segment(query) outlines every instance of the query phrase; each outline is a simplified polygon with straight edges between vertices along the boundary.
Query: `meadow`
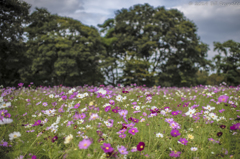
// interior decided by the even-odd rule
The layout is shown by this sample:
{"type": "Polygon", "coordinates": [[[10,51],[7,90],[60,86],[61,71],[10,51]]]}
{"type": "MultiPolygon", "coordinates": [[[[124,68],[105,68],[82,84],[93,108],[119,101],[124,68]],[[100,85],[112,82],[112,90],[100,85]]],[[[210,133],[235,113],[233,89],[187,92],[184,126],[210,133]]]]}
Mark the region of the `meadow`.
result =
{"type": "Polygon", "coordinates": [[[89,158],[96,159],[114,158],[121,159],[140,159],[145,158],[160,159],[177,158],[184,159],[231,158],[240,159],[240,110],[239,106],[240,94],[240,86],[236,87],[228,86],[223,84],[219,86],[200,86],[188,88],[167,87],[155,86],[150,88],[133,84],[129,86],[118,85],[118,87],[100,85],[99,87],[90,86],[66,87],[62,86],[46,87],[41,86],[36,88],[33,83],[27,84],[19,83],[19,87],[9,87],[0,89],[0,151],[1,159],[70,159],[85,159],[89,158]]]}

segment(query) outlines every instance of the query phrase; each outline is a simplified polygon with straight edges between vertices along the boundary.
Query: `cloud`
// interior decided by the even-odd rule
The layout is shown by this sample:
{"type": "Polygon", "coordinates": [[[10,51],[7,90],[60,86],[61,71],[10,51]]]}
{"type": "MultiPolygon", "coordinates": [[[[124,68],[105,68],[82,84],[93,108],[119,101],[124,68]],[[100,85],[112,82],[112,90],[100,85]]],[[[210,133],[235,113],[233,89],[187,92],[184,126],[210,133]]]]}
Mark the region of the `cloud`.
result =
{"type": "Polygon", "coordinates": [[[47,10],[53,14],[57,14],[61,13],[68,14],[73,12],[79,9],[84,9],[83,4],[84,6],[84,4],[83,0],[23,0],[32,5],[31,11],[32,11],[36,8],[35,7],[41,8],[41,7],[49,9],[47,10]]]}
{"type": "Polygon", "coordinates": [[[160,6],[164,6],[167,9],[175,8],[184,13],[187,18],[195,23],[198,29],[197,34],[201,39],[201,41],[208,44],[210,49],[208,53],[208,60],[218,53],[213,51],[213,43],[214,41],[223,43],[224,42],[231,39],[235,41],[240,42],[240,23],[239,19],[240,11],[240,2],[235,4],[231,2],[236,2],[236,0],[214,0],[209,1],[197,0],[134,0],[24,0],[33,6],[32,10],[36,7],[44,7],[48,9],[51,13],[72,18],[78,20],[84,24],[89,26],[92,25],[97,28],[97,24],[101,24],[107,19],[115,17],[115,12],[124,8],[128,9],[132,6],[138,4],[142,4],[147,3],[155,8],[160,6]]]}
{"type": "Polygon", "coordinates": [[[223,43],[224,42],[231,39],[235,41],[240,42],[240,29],[240,23],[239,19],[240,9],[240,2],[237,6],[230,3],[235,1],[204,1],[209,3],[202,5],[195,5],[194,3],[190,5],[188,4],[172,7],[179,10],[184,13],[184,14],[188,19],[193,21],[196,25],[198,29],[197,33],[200,37],[203,42],[208,44],[210,49],[208,53],[208,57],[209,59],[218,53],[213,51],[214,48],[213,43],[214,41],[223,43]],[[214,2],[213,4],[211,3],[214,2]]]}

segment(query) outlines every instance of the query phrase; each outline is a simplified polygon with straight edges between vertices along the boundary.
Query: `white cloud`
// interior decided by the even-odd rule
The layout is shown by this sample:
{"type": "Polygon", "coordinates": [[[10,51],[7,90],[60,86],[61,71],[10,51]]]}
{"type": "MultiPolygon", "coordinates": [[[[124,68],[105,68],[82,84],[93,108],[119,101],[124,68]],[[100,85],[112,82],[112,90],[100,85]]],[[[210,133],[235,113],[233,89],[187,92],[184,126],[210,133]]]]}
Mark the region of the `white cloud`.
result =
{"type": "Polygon", "coordinates": [[[201,41],[208,44],[211,50],[209,50],[208,55],[208,60],[218,53],[213,51],[213,43],[214,41],[223,43],[224,42],[231,39],[235,41],[240,42],[240,23],[239,19],[240,11],[240,2],[238,3],[239,5],[230,5],[231,2],[236,2],[236,0],[216,0],[212,1],[192,0],[130,0],[27,0],[25,1],[33,5],[33,7],[43,7],[47,8],[50,12],[54,14],[56,13],[62,16],[66,16],[78,20],[84,24],[89,26],[92,25],[97,27],[97,24],[102,24],[106,20],[110,18],[114,18],[115,16],[114,12],[123,8],[128,9],[134,5],[147,3],[155,8],[163,5],[167,9],[175,8],[184,13],[187,18],[195,23],[198,29],[197,34],[201,39],[201,41]],[[196,5],[196,1],[202,3],[202,7],[201,5],[196,5]],[[215,2],[215,4],[211,6],[211,2],[215,2]],[[189,3],[190,1],[194,2],[190,5],[189,3]],[[205,2],[204,6],[203,2],[205,2]]]}

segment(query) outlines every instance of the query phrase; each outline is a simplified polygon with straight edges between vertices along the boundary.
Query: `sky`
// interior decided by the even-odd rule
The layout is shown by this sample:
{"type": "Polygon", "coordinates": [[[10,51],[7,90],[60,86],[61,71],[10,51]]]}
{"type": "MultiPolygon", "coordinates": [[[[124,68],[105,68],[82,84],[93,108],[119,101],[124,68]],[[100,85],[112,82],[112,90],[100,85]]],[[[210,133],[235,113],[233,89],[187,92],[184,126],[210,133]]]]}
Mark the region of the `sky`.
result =
{"type": "Polygon", "coordinates": [[[115,11],[120,10],[123,8],[129,9],[132,6],[139,4],[143,4],[147,3],[155,8],[160,6],[164,6],[167,10],[172,8],[177,9],[181,12],[183,12],[185,17],[190,20],[194,22],[198,28],[197,35],[200,36],[200,41],[209,45],[210,50],[208,51],[208,55],[207,59],[212,59],[212,57],[218,53],[214,49],[213,41],[222,43],[228,40],[233,40],[240,43],[240,0],[196,0],[23,0],[32,5],[31,12],[37,7],[41,8],[42,7],[46,8],[50,13],[68,17],[78,20],[82,23],[89,26],[93,26],[99,29],[96,24],[103,24],[105,20],[115,17],[115,11]]]}

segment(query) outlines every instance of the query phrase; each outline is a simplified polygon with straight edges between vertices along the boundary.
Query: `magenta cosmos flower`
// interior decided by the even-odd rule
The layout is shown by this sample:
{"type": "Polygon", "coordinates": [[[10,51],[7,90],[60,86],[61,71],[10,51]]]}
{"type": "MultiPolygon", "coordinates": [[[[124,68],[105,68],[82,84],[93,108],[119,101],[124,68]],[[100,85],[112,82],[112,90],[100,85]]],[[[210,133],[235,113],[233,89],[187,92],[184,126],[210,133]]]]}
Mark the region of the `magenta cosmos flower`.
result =
{"type": "Polygon", "coordinates": [[[105,111],[108,112],[111,108],[111,106],[107,106],[106,108],[105,106],[105,111]]]}
{"type": "Polygon", "coordinates": [[[177,129],[173,129],[171,132],[171,136],[173,137],[177,137],[177,136],[181,135],[177,129]]]}
{"type": "Polygon", "coordinates": [[[18,86],[22,87],[24,84],[25,83],[19,83],[18,86]]]}
{"type": "Polygon", "coordinates": [[[178,115],[178,112],[177,111],[173,111],[171,114],[174,116],[178,115]]]}
{"type": "Polygon", "coordinates": [[[109,104],[114,105],[115,103],[115,101],[114,100],[110,100],[109,103],[109,104]]]}
{"type": "Polygon", "coordinates": [[[228,101],[229,97],[225,95],[223,95],[218,98],[218,102],[222,103],[221,102],[227,103],[226,102],[228,101]]]}
{"type": "Polygon", "coordinates": [[[105,153],[109,153],[113,151],[114,150],[111,146],[111,144],[104,143],[102,147],[101,145],[101,147],[105,153]]]}
{"type": "Polygon", "coordinates": [[[112,109],[112,112],[117,113],[118,113],[118,109],[112,109]]]}
{"type": "Polygon", "coordinates": [[[61,100],[66,100],[67,98],[67,96],[65,95],[60,97],[63,99],[61,100]]]}
{"type": "Polygon", "coordinates": [[[137,146],[137,150],[140,151],[144,150],[145,144],[144,142],[139,142],[139,144],[137,146]]]}
{"type": "Polygon", "coordinates": [[[55,136],[52,138],[52,142],[54,143],[58,138],[59,137],[55,136]]]}
{"type": "Polygon", "coordinates": [[[187,145],[188,141],[184,138],[180,138],[178,141],[185,145],[187,145]]]}
{"type": "Polygon", "coordinates": [[[172,152],[169,154],[169,156],[174,157],[180,157],[181,152],[174,151],[170,151],[172,152]]]}
{"type": "Polygon", "coordinates": [[[78,147],[79,145],[79,149],[87,149],[92,143],[92,141],[88,139],[82,139],[84,140],[80,141],[78,147]]]}
{"type": "Polygon", "coordinates": [[[137,128],[131,128],[131,130],[130,128],[128,132],[133,135],[134,135],[138,132],[139,132],[137,128]]]}
{"type": "Polygon", "coordinates": [[[39,120],[33,124],[32,127],[35,126],[37,126],[41,124],[41,120],[39,120]]]}

